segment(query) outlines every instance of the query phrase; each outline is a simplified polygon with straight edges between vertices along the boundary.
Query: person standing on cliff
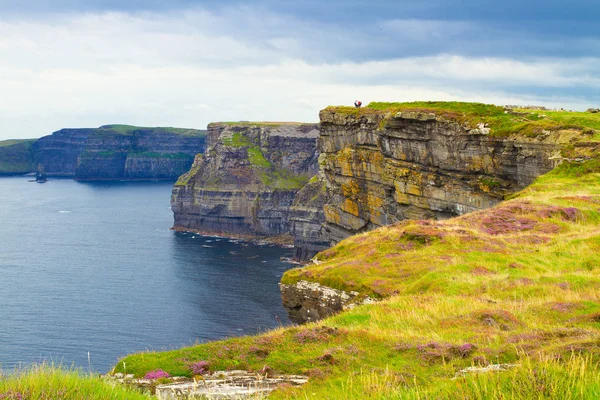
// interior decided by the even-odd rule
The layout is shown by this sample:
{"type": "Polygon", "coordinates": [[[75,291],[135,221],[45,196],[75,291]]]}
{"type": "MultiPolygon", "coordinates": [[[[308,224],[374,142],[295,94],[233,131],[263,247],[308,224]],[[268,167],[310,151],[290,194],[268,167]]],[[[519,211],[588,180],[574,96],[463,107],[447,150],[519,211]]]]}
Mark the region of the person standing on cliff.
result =
{"type": "Polygon", "coordinates": [[[357,100],[355,100],[354,105],[356,108],[360,108],[362,106],[362,102],[357,100]]]}

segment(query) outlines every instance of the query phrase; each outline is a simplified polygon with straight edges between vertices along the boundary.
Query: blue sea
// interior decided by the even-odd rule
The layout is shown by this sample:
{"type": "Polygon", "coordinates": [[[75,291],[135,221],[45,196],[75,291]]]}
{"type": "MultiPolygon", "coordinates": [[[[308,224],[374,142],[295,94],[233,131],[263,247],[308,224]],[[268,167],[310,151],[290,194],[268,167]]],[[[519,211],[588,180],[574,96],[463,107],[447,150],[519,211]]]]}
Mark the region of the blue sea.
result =
{"type": "Polygon", "coordinates": [[[277,285],[284,271],[292,267],[279,259],[293,255],[290,249],[267,245],[263,246],[232,240],[171,231],[173,219],[169,204],[172,184],[163,182],[111,182],[82,183],[65,179],[51,180],[43,184],[29,182],[30,177],[2,177],[0,182],[0,368],[6,370],[22,365],[45,361],[106,373],[124,355],[138,351],[171,349],[209,340],[256,333],[289,323],[277,285]]]}

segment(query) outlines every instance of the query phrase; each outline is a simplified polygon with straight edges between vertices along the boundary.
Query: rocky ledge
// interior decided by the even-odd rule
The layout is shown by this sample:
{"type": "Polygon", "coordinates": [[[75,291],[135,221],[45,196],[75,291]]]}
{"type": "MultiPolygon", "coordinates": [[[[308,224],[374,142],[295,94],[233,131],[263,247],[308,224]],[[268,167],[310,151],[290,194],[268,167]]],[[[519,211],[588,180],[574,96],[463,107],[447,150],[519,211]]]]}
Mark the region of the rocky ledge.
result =
{"type": "Polygon", "coordinates": [[[360,293],[353,291],[348,292],[341,290],[335,289],[312,282],[304,281],[300,281],[294,284],[280,284],[280,288],[282,295],[284,306],[288,312],[290,318],[293,322],[300,323],[314,322],[361,304],[367,304],[375,302],[368,296],[360,295],[360,293]]]}
{"type": "Polygon", "coordinates": [[[171,382],[161,383],[156,379],[136,379],[132,375],[116,374],[106,378],[113,379],[122,384],[138,387],[143,391],[155,394],[158,400],[202,399],[211,400],[229,400],[262,399],[267,398],[269,393],[281,386],[299,386],[308,382],[308,377],[300,375],[276,375],[252,373],[244,370],[232,370],[228,371],[218,371],[193,378],[179,377],[165,378],[171,382]]]}

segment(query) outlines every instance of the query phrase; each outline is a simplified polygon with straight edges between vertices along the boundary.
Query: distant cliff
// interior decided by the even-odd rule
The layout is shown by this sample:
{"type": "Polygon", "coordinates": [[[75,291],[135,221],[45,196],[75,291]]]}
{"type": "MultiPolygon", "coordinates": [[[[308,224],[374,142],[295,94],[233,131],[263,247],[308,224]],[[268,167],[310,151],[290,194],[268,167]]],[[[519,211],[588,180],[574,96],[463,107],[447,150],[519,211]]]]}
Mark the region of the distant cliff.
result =
{"type": "Polygon", "coordinates": [[[14,175],[25,174],[32,171],[33,165],[33,159],[31,149],[32,144],[35,142],[35,139],[25,139],[23,140],[10,140],[0,141],[0,175],[14,175]]]}
{"type": "Polygon", "coordinates": [[[204,154],[198,155],[190,171],[181,177],[174,187],[171,203],[174,215],[176,229],[194,230],[213,234],[267,236],[289,234],[291,229],[291,216],[296,194],[318,171],[316,144],[318,133],[316,124],[238,123],[217,123],[208,125],[207,146],[204,154]]]}
{"type": "Polygon", "coordinates": [[[70,177],[81,180],[140,179],[175,179],[189,169],[196,154],[203,151],[205,131],[175,128],[147,128],[123,125],[108,125],[93,129],[63,129],[40,139],[32,145],[33,166],[42,165],[48,175],[70,177]]]}

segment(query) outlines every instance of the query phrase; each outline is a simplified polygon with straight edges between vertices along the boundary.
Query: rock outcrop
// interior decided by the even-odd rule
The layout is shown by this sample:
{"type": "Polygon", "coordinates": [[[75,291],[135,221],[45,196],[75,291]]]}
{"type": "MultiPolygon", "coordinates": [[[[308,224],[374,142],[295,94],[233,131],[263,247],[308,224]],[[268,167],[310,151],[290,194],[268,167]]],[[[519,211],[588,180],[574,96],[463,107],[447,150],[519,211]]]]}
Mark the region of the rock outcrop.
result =
{"type": "Polygon", "coordinates": [[[558,163],[561,146],[555,135],[533,138],[523,136],[493,137],[483,124],[473,127],[448,120],[431,113],[404,111],[391,116],[381,112],[363,113],[354,115],[331,108],[320,112],[321,119],[319,144],[321,173],[326,183],[328,200],[324,207],[326,229],[330,232],[332,244],[349,236],[406,219],[442,219],[490,207],[503,200],[506,195],[522,189],[540,175],[552,169],[558,163]]]}
{"type": "Polygon", "coordinates": [[[174,229],[191,230],[209,234],[220,234],[232,236],[264,236],[285,235],[290,233],[290,220],[295,197],[298,192],[318,170],[316,143],[318,132],[316,124],[287,124],[216,123],[208,125],[207,148],[204,154],[198,155],[190,171],[181,177],[173,189],[171,204],[174,214],[174,229]]]}
{"type": "Polygon", "coordinates": [[[108,125],[95,129],[64,129],[42,138],[33,144],[32,149],[34,164],[43,166],[48,176],[57,176],[72,177],[79,180],[144,179],[175,179],[189,169],[196,154],[204,150],[204,131],[173,128],[146,128],[118,125],[108,125]]]}
{"type": "Polygon", "coordinates": [[[301,281],[294,284],[280,284],[280,290],[282,294],[283,304],[287,311],[290,319],[294,322],[299,323],[314,322],[345,310],[350,309],[358,305],[372,303],[374,300],[367,296],[362,296],[357,292],[354,291],[348,292],[324,286],[314,282],[301,281]]]}

